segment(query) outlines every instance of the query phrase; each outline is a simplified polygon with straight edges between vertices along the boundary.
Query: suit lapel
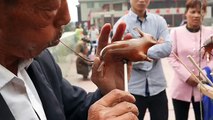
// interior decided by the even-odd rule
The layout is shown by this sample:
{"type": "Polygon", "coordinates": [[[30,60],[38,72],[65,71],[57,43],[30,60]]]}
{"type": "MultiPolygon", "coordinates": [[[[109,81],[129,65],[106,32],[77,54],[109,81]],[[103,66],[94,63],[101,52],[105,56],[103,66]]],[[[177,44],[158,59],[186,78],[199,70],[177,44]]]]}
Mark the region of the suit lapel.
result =
{"type": "Polygon", "coordinates": [[[45,76],[41,71],[42,71],[38,62],[34,61],[30,66],[27,71],[29,75],[32,80],[37,91],[41,100],[45,113],[48,120],[65,120],[65,116],[62,110],[59,102],[58,101],[56,96],[55,95],[51,85],[48,82],[45,76]]]}
{"type": "Polygon", "coordinates": [[[15,119],[10,110],[4,99],[0,93],[0,119],[3,120],[15,120],[15,119]]]}

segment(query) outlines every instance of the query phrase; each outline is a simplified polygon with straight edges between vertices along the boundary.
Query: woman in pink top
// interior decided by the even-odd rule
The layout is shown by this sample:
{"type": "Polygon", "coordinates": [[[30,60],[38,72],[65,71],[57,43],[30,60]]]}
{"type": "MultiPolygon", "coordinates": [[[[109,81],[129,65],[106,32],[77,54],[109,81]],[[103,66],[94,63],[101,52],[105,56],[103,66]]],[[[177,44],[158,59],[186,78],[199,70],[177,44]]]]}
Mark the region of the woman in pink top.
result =
{"type": "Polygon", "coordinates": [[[199,76],[199,72],[196,68],[189,60],[186,56],[191,55],[196,62],[197,63],[203,68],[207,66],[209,66],[211,69],[213,64],[213,60],[207,61],[207,57],[205,56],[203,60],[201,56],[204,54],[204,49],[200,49],[203,45],[204,41],[208,39],[211,34],[213,34],[213,29],[201,25],[203,17],[203,16],[206,12],[206,1],[194,0],[187,0],[186,4],[186,8],[185,15],[187,23],[185,25],[172,29],[171,34],[171,38],[173,41],[173,45],[172,52],[169,58],[169,62],[172,66],[174,70],[174,76],[171,87],[172,99],[173,104],[175,113],[176,120],[186,120],[188,119],[188,115],[190,103],[192,103],[195,115],[196,120],[200,120],[201,119],[200,108],[200,104],[202,96],[202,95],[196,86],[197,86],[195,79],[185,67],[178,61],[174,55],[175,54],[180,58],[195,75],[199,76]]]}

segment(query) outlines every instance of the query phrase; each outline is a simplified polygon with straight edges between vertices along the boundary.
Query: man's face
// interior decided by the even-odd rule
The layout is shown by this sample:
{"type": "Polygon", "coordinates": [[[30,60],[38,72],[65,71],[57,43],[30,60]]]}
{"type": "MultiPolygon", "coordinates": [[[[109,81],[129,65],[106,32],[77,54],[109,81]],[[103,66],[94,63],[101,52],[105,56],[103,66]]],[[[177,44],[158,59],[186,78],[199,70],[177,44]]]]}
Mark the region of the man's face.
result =
{"type": "Polygon", "coordinates": [[[9,55],[24,59],[34,57],[39,54],[42,50],[46,48],[52,43],[55,45],[58,44],[61,34],[62,30],[62,26],[67,24],[70,20],[67,4],[66,0],[16,0],[19,2],[15,5],[11,5],[2,4],[0,0],[0,14],[0,52],[5,53],[9,55]]]}
{"type": "Polygon", "coordinates": [[[150,0],[130,0],[131,7],[134,12],[138,12],[145,11],[149,4],[150,4],[150,0]]]}

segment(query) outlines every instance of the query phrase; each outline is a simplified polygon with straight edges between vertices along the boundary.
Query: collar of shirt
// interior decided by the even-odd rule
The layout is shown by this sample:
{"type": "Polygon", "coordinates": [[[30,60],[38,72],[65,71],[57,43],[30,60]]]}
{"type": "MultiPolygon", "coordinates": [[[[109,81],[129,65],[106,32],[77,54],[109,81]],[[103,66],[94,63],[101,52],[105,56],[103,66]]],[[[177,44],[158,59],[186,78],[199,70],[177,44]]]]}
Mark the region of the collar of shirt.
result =
{"type": "MultiPolygon", "coordinates": [[[[3,87],[15,77],[18,77],[10,71],[0,64],[0,75],[1,73],[0,77],[1,81],[0,79],[0,89],[3,87]]],[[[20,63],[18,67],[18,70],[27,69],[31,63],[32,63],[33,59],[29,59],[21,62],[20,63]]]]}
{"type": "Polygon", "coordinates": [[[143,22],[140,18],[139,20],[139,16],[130,9],[129,12],[129,14],[133,20],[134,19],[136,22],[140,22],[141,23],[148,20],[150,15],[149,14],[149,13],[146,9],[145,13],[143,22]]]}
{"type": "Polygon", "coordinates": [[[33,59],[28,59],[30,60],[27,60],[20,62],[18,66],[18,70],[17,75],[14,74],[7,69],[1,65],[0,66],[0,74],[1,72],[0,79],[1,79],[0,84],[0,91],[1,93],[8,105],[11,110],[12,113],[17,120],[33,119],[37,120],[38,119],[46,120],[46,116],[43,109],[40,99],[35,87],[27,73],[26,70],[29,66],[32,63],[33,59]],[[23,115],[18,111],[22,109],[26,110],[21,112],[26,112],[27,115],[25,116],[21,116],[23,115]],[[16,98],[15,101],[12,99],[10,98],[14,97],[16,98]],[[21,107],[23,103],[26,106],[21,107]],[[13,104],[17,102],[17,100],[19,104],[13,104]]]}

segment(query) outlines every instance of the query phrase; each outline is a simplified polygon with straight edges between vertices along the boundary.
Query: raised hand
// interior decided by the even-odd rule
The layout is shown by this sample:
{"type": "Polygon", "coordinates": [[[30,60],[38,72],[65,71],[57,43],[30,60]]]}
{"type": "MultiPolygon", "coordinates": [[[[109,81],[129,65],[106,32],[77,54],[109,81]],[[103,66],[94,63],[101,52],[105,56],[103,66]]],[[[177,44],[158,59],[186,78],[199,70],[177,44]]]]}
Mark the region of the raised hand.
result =
{"type": "Polygon", "coordinates": [[[101,32],[99,39],[96,59],[94,61],[92,76],[91,78],[93,82],[97,85],[104,95],[113,89],[117,88],[123,90],[124,88],[124,73],[123,60],[125,60],[129,61],[128,64],[128,77],[130,77],[131,67],[131,62],[141,61],[146,60],[146,61],[150,61],[152,60],[146,56],[148,48],[158,43],[151,37],[146,35],[147,34],[140,33],[142,38],[134,39],[130,39],[132,38],[130,34],[128,34],[123,37],[124,31],[125,33],[126,24],[122,22],[118,25],[118,26],[115,34],[112,39],[112,41],[110,44],[108,40],[111,29],[111,28],[110,24],[105,24],[102,29],[101,32]],[[124,38],[124,40],[121,39],[124,38]]]}
{"type": "MultiPolygon", "coordinates": [[[[104,58],[101,56],[100,55],[101,50],[109,44],[109,36],[111,29],[111,25],[109,24],[105,24],[102,29],[101,32],[99,39],[97,51],[96,56],[97,56],[94,61],[94,64],[92,70],[92,74],[91,79],[98,87],[101,90],[102,94],[105,94],[116,88],[119,89],[123,90],[124,88],[124,76],[123,72],[124,70],[123,66],[122,57],[120,60],[114,59],[110,59],[116,56],[110,55],[112,53],[108,52],[107,55],[107,56],[111,56],[108,58],[104,58]]],[[[122,40],[123,35],[126,27],[126,24],[125,23],[121,23],[118,27],[115,35],[113,36],[111,44],[116,41],[122,40]]],[[[129,63],[128,66],[128,71],[130,74],[131,67],[131,63],[129,63]]],[[[130,39],[131,37],[130,35],[126,35],[125,39],[130,39]]],[[[123,45],[118,46],[121,48],[122,46],[123,45]]]]}

